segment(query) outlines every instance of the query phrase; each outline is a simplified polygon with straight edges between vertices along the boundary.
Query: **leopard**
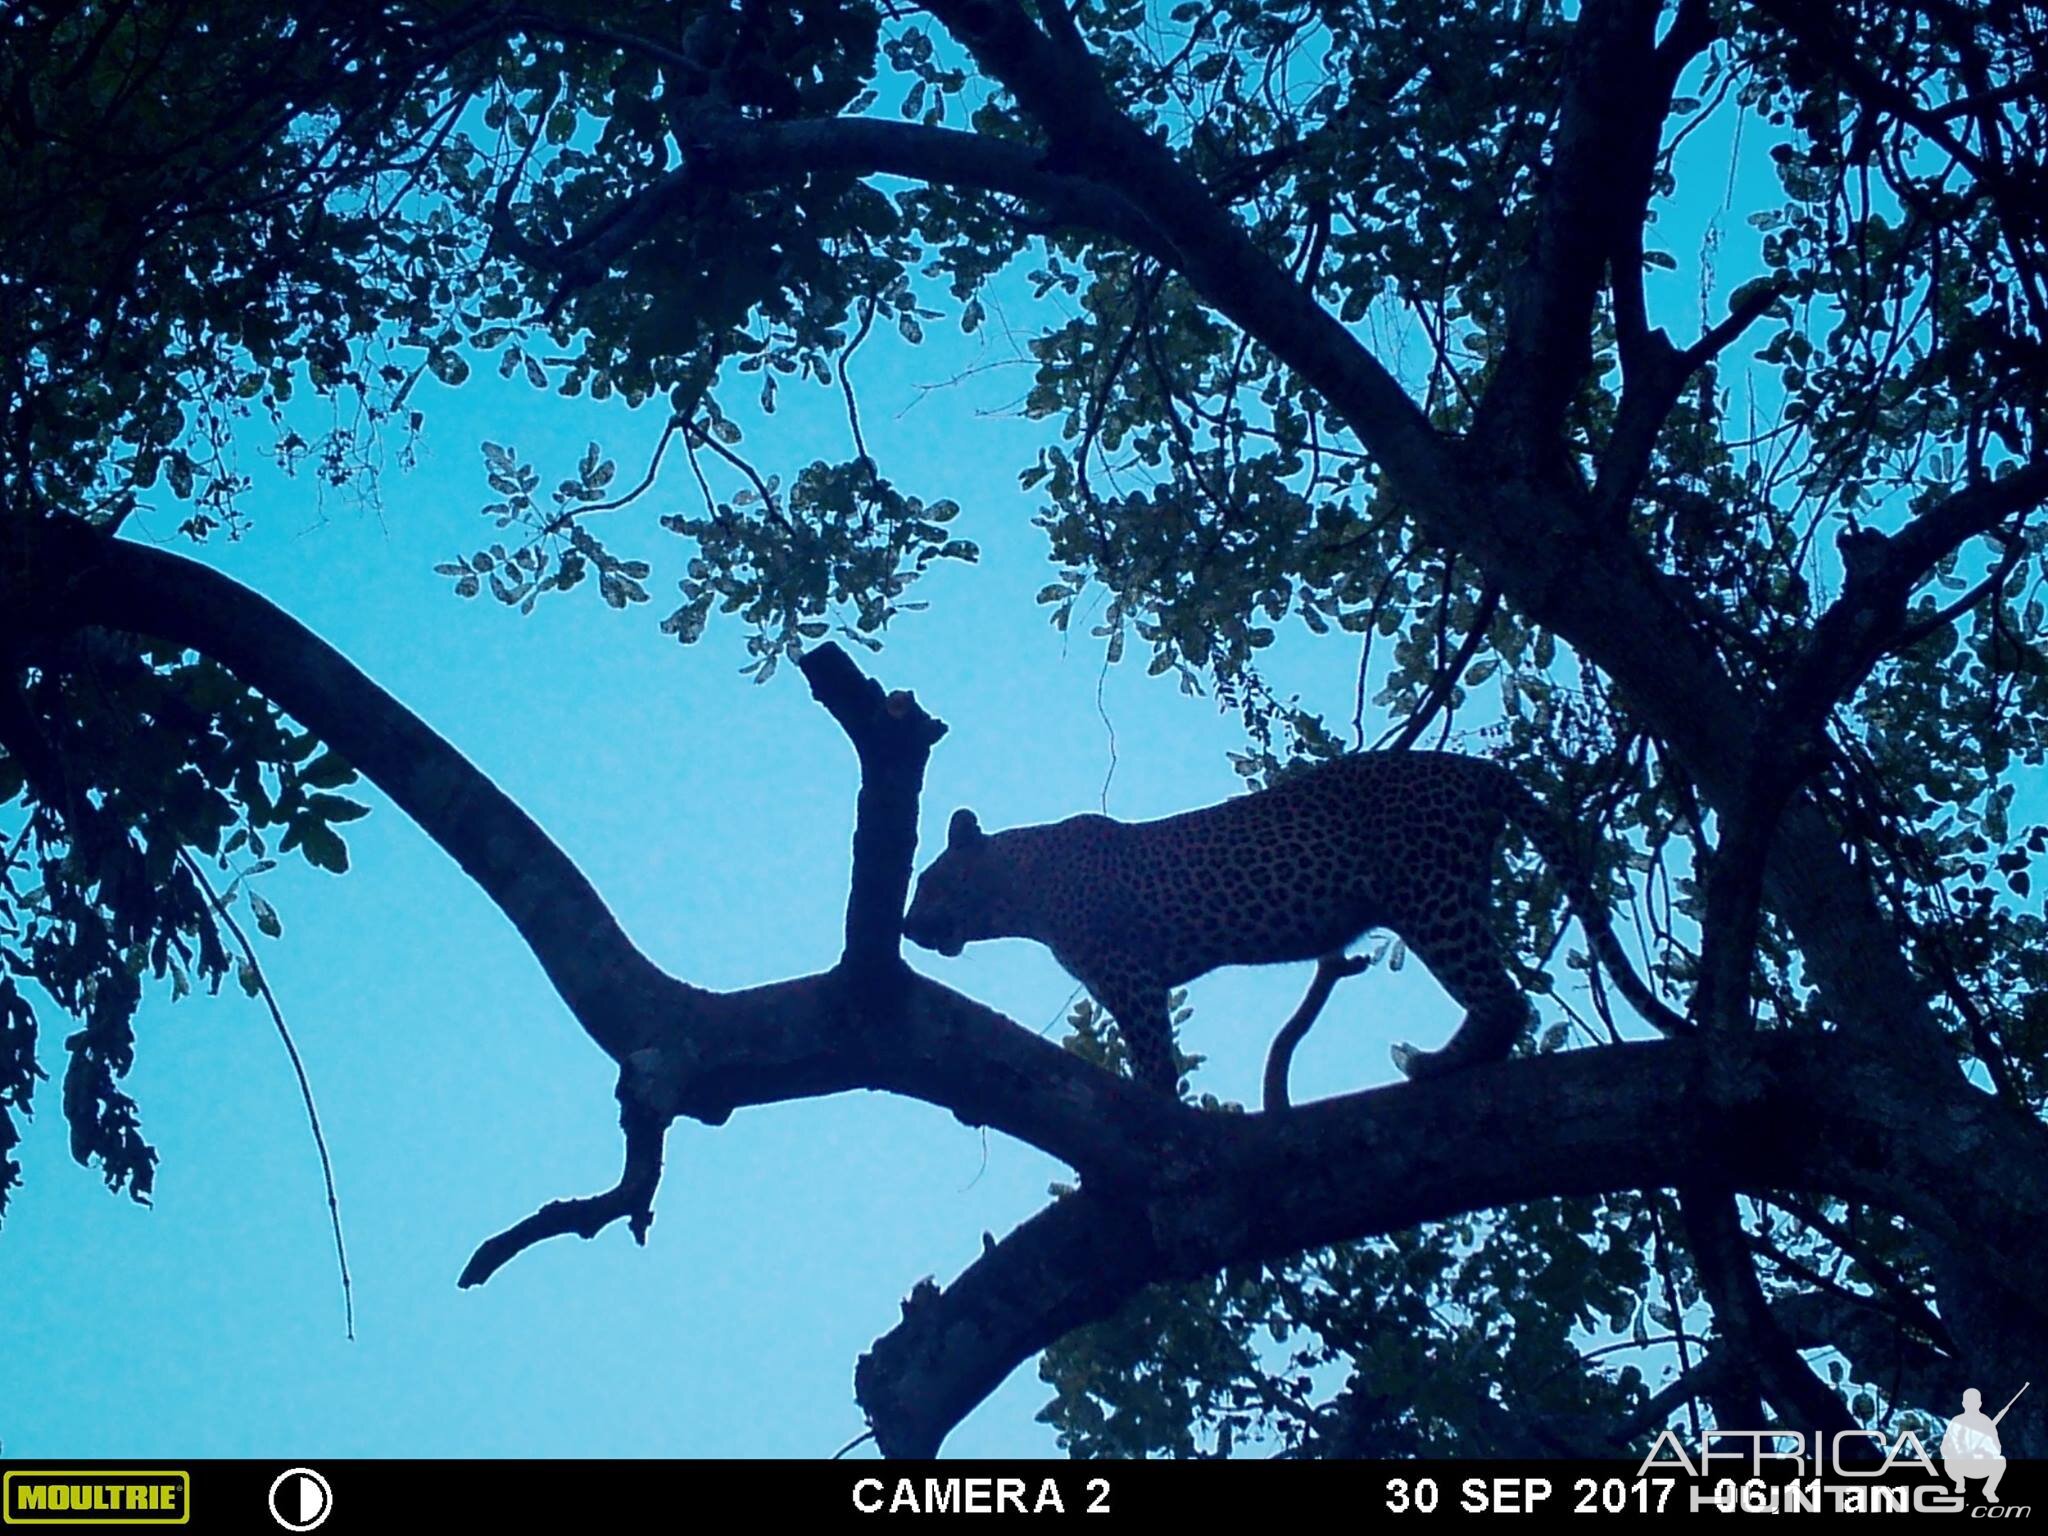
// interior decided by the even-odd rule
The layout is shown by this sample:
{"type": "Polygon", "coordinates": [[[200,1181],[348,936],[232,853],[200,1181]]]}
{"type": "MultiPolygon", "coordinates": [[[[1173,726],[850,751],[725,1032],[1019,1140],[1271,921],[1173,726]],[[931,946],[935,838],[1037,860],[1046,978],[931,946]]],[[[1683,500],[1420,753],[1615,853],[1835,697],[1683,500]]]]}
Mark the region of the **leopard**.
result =
{"type": "Polygon", "coordinates": [[[1434,1051],[1395,1045],[1394,1064],[1414,1081],[1506,1058],[1535,1015],[1513,974],[1492,911],[1497,849],[1509,824],[1522,831],[1562,885],[1596,960],[1634,1010],[1667,1035],[1685,1033],[1690,1023],[1653,993],[1630,963],[1563,825],[1512,770],[1490,759],[1452,751],[1386,750],[1346,753],[1281,775],[1266,787],[1162,819],[1131,822],[1096,813],[987,833],[969,808],[953,813],[944,851],[921,873],[901,929],[914,945],[954,958],[971,942],[1015,936],[1040,942],[1116,1023],[1137,1080],[1168,1094],[1180,1093],[1170,994],[1218,967],[1335,959],[1371,930],[1391,931],[1465,1012],[1448,1042],[1434,1051]]]}

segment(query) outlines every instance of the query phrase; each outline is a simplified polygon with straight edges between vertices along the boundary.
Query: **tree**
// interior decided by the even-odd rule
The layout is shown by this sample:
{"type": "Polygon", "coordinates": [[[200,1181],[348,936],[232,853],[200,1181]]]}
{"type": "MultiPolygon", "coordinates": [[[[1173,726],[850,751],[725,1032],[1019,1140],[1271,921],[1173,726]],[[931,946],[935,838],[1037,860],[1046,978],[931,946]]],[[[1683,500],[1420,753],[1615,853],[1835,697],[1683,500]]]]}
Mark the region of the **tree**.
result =
{"type": "MultiPolygon", "coordinates": [[[[949,1284],[920,1286],[859,1368],[856,1391],[885,1452],[928,1453],[1011,1369],[1048,1347],[1054,1420],[1076,1450],[1224,1449],[1260,1430],[1305,1453],[1624,1445],[1693,1400],[1730,1426],[1889,1424],[2044,1350],[2041,930],[2028,883],[2048,830],[2019,822],[2021,769],[2040,765],[2043,250],[2041,18],[2002,1],[1829,8],[1714,0],[1141,6],[936,0],[919,9],[691,4],[192,4],[20,7],[6,22],[5,590],[0,792],[21,804],[0,938],[0,1111],[28,1105],[42,1006],[73,1017],[61,1097],[75,1155],[143,1198],[156,1160],[123,1088],[142,988],[241,975],[221,889],[246,862],[294,854],[340,872],[357,774],[409,814],[510,918],[581,1027],[619,1065],[625,1168],[608,1196],[554,1204],[478,1250],[467,1284],[549,1234],[648,1223],[669,1124],[856,1086],[908,1094],[1051,1151],[1079,1180],[949,1284]],[[1658,978],[1694,1025],[1689,1039],[1625,1043],[1603,1009],[1593,1048],[1566,1051],[1564,1021],[1502,1066],[1256,1115],[1165,1102],[1111,1072],[1116,1046],[1086,1009],[1064,1051],[906,965],[897,935],[936,718],[856,667],[934,562],[974,559],[951,502],[911,496],[867,454],[847,365],[878,329],[914,346],[939,318],[973,329],[1022,292],[1034,299],[1032,413],[1058,426],[1022,479],[1043,494],[1054,624],[1105,593],[1100,641],[1242,712],[1248,778],[1346,746],[1344,730],[1274,691],[1260,659],[1283,622],[1364,646],[1360,698],[1378,637],[1391,748],[1408,747],[1498,686],[1494,750],[1593,836],[1606,890],[1644,903],[1658,978]],[[660,519],[688,547],[670,636],[743,622],[759,679],[793,658],[858,753],[861,800],[842,957],[819,975],[723,995],[664,974],[629,942],[575,864],[446,741],[285,612],[184,555],[121,536],[138,504],[181,505],[193,540],[237,526],[234,436],[274,423],[278,451],[349,483],[375,430],[418,431],[417,380],[460,384],[479,354],[513,377],[662,412],[661,447],[627,491],[596,446],[552,492],[513,449],[485,448],[499,540],[444,569],[456,592],[527,610],[589,580],[614,609],[647,602],[652,561],[615,551],[589,517],[635,503],[674,448],[699,472],[704,512],[660,519]],[[1754,276],[1692,323],[1656,284],[1689,139],[1726,132],[1775,165],[1754,276]],[[782,477],[746,458],[737,402],[805,382],[844,392],[854,455],[782,477]],[[1686,1375],[1656,1395],[1588,1339],[1646,1333],[1674,1333],[1686,1375]],[[296,388],[346,401],[353,423],[308,441],[289,420],[296,388]],[[1821,1346],[1845,1368],[1831,1385],[1799,1353],[1821,1346]]],[[[1534,869],[1516,872],[1512,913],[1531,991],[1554,995],[1558,894],[1534,869]]],[[[2008,1450],[2048,1442],[2039,1398],[2008,1419],[2008,1450]]]]}

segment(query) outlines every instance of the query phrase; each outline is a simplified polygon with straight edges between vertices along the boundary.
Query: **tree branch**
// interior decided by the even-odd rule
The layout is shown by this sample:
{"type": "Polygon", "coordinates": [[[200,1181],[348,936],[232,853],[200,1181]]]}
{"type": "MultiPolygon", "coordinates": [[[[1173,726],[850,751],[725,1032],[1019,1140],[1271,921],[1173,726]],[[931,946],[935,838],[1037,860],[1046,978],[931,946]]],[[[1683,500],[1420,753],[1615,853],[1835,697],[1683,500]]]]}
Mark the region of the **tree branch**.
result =
{"type": "Polygon", "coordinates": [[[1620,232],[1642,223],[1673,90],[1682,70],[1714,36],[1707,6],[1685,4],[1660,47],[1655,40],[1662,0],[1588,0],[1575,26],[1567,80],[1531,247],[1510,297],[1506,345],[1501,366],[1482,398],[1474,432],[1480,435],[1505,434],[1524,452],[1557,453],[1559,429],[1592,368],[1592,314],[1614,251],[1629,248],[1620,232]]]}
{"type": "MultiPolygon", "coordinates": [[[[2025,1154],[2040,1168],[2042,1131],[1955,1080],[1902,1081],[1894,1058],[1841,1037],[1770,1035],[1623,1045],[1524,1059],[1268,1114],[1230,1117],[1230,1133],[1208,1148],[1212,1160],[1131,1199],[1082,1192],[1059,1201],[989,1249],[946,1290],[927,1283],[906,1303],[903,1321],[862,1360],[855,1389],[886,1455],[931,1456],[963,1413],[1016,1365],[1071,1328],[1106,1317],[1145,1286],[1532,1198],[1686,1184],[1700,1167],[1713,1167],[1742,1189],[1792,1184],[1883,1204],[1994,1257],[2036,1251],[2021,1210],[2048,1213],[2048,1180],[2008,1178],[1999,1164],[1970,1159],[2025,1154]],[[1982,1197],[2011,1211],[2011,1224],[1961,1231],[1982,1197]]],[[[2043,1304],[2014,1268],[1996,1303],[2042,1317],[2043,1304]]]]}
{"type": "Polygon", "coordinates": [[[1752,1025],[1752,991],[1758,927],[1773,837],[1789,802],[1825,758],[1812,736],[1767,729],[1751,747],[1742,788],[1720,816],[1718,838],[1706,875],[1706,905],[1701,924],[1701,956],[1690,1012],[1703,1028],[1744,1029],[1752,1025]]]}
{"type": "Polygon", "coordinates": [[[1489,581],[1484,584],[1473,620],[1456,653],[1436,673],[1424,697],[1403,723],[1377,746],[1399,751],[1406,751],[1419,739],[1437,713],[1447,704],[1451,694],[1483,644],[1500,605],[1501,594],[1498,584],[1489,581]]]}
{"type": "MultiPolygon", "coordinates": [[[[718,1124],[740,1106],[859,1088],[903,1092],[1018,1136],[1079,1168],[1083,1185],[993,1249],[956,1288],[929,1294],[862,1365],[861,1392],[886,1450],[926,1450],[1013,1365],[1070,1327],[1107,1313],[1142,1285],[1522,1199],[1680,1182],[1705,1165],[1745,1188],[1805,1187],[1896,1210],[1940,1240],[1986,1254],[1999,1307],[2033,1318],[2042,1300],[2017,1288],[2033,1269],[2048,1210],[2042,1130],[1951,1075],[1921,1080],[1851,1037],[1761,1035],[1549,1055],[1268,1115],[1208,1116],[1097,1069],[993,1012],[903,968],[885,1018],[859,1002],[859,971],[845,968],[723,995],[669,979],[632,947],[585,879],[536,825],[446,743],[302,625],[226,577],[193,561],[63,523],[37,526],[30,581],[63,595],[49,621],[139,631],[211,656],[323,737],[449,850],[513,920],[587,1030],[621,1060],[628,1159],[618,1187],[593,1201],[560,1202],[483,1246],[466,1274],[475,1281],[542,1236],[649,1218],[660,1128],[679,1114],[718,1124]]],[[[819,657],[806,668],[870,764],[899,751],[920,766],[937,726],[907,699],[889,700],[846,665],[819,657]]],[[[883,824],[856,830],[857,884],[888,912],[910,858],[900,782],[863,803],[883,824]]],[[[848,914],[853,956],[875,938],[892,957],[895,937],[873,914],[848,914]]]]}
{"type": "MultiPolygon", "coordinates": [[[[994,1126],[1046,1150],[1100,1182],[1144,1182],[1159,1151],[1206,1135],[1201,1114],[1109,1075],[981,1005],[905,970],[886,1030],[873,1030],[872,974],[838,969],[733,993],[714,993],[666,975],[632,944],[582,872],[525,812],[442,738],[302,624],[255,593],[197,561],[98,533],[68,519],[37,526],[30,589],[63,596],[41,607],[45,622],[141,632],[206,654],[291,714],[365,775],[454,858],[511,920],[582,1027],[633,1079],[651,1107],[718,1125],[741,1106],[859,1088],[895,1090],[938,1104],[969,1124],[994,1126]]],[[[883,910],[907,877],[868,859],[855,882],[883,910]]],[[[910,854],[899,825],[893,840],[886,827],[856,837],[856,851],[879,848],[905,871],[910,854]]],[[[849,913],[849,937],[883,931],[892,954],[901,902],[885,919],[849,913]]],[[[907,707],[894,730],[928,734],[936,723],[907,707]]],[[[846,684],[842,706],[857,714],[857,688],[846,684]]],[[[880,798],[900,814],[901,786],[880,798]]],[[[27,609],[0,583],[0,602],[27,609]]]]}
{"type": "MultiPolygon", "coordinates": [[[[1858,1428],[1843,1404],[1806,1364],[1773,1317],[1756,1276],[1734,1196],[1725,1189],[1694,1186],[1680,1191],[1680,1204],[1701,1284],[1723,1333],[1744,1371],[1753,1373],[1783,1422],[1802,1432],[1824,1431],[1830,1435],[1858,1428]]],[[[1764,1427],[1759,1423],[1732,1428],[1764,1427]]]]}
{"type": "Polygon", "coordinates": [[[807,652],[798,662],[817,702],[833,716],[855,748],[861,770],[843,964],[874,984],[885,969],[900,968],[900,924],[911,879],[923,776],[932,747],[945,735],[946,725],[923,711],[909,692],[888,693],[862,674],[841,648],[827,644],[807,652]]]}
{"type": "Polygon", "coordinates": [[[663,1145],[669,1119],[635,1103],[622,1087],[622,1123],[626,1156],[620,1180],[612,1189],[600,1195],[550,1202],[534,1214],[479,1246],[456,1281],[462,1289],[483,1284],[512,1258],[550,1237],[573,1234],[589,1240],[619,1218],[626,1218],[636,1243],[644,1245],[653,1220],[652,1204],[662,1170],[663,1145]]]}
{"type": "Polygon", "coordinates": [[[1814,623],[1807,645],[1787,673],[1773,703],[1774,729],[1783,732],[1810,730],[1858,686],[1882,657],[1895,647],[1903,631],[1907,600],[1940,562],[1970,540],[1995,531],[2004,523],[2048,501],[2048,460],[2035,460],[2000,478],[1967,486],[1919,515],[1890,538],[1868,532],[1844,544],[1847,571],[1842,594],[1814,623]]]}
{"type": "Polygon", "coordinates": [[[696,993],[656,968],[631,942],[582,872],[524,811],[435,732],[297,620],[221,573],[180,556],[61,522],[44,528],[48,544],[35,564],[45,579],[61,571],[68,580],[65,621],[141,633],[187,646],[212,658],[302,722],[395,801],[458,862],[514,924],[573,1013],[601,1048],[620,1062],[645,1044],[663,1011],[696,993]]]}
{"type": "Polygon", "coordinates": [[[2017,190],[1950,130],[1945,113],[1924,106],[1913,92],[1879,75],[1862,57],[1854,42],[1839,35],[1839,18],[1826,10],[1816,11],[1797,0],[1759,0],[1759,8],[1776,20],[1790,37],[1837,77],[1847,92],[1867,109],[1881,109],[1914,128],[1986,186],[2009,192],[2017,190]]]}
{"type": "MultiPolygon", "coordinates": [[[[1890,1403],[1920,1407],[1941,1417],[1952,1413],[1956,1361],[1925,1343],[1883,1313],[1820,1292],[1777,1297],[1770,1304],[1770,1321],[1794,1350],[1828,1347],[1844,1356],[1851,1379],[1879,1384],[1890,1403]]],[[[1721,1399],[1743,1369],[1731,1342],[1715,1349],[1608,1431],[1610,1443],[1619,1447],[1664,1424],[1679,1406],[1691,1398],[1721,1399]]],[[[1720,1428],[1763,1428],[1761,1413],[1752,1418],[1739,1411],[1721,1421],[1720,1428]]]]}
{"type": "Polygon", "coordinates": [[[1139,209],[1169,249],[1155,254],[1194,283],[1207,301],[1250,334],[1269,344],[1306,381],[1335,403],[1380,463],[1397,477],[1405,495],[1441,504],[1450,485],[1447,446],[1390,372],[1276,262],[1252,242],[1242,225],[1180,161],[1171,148],[1133,123],[1099,86],[1078,75],[1068,50],[1036,27],[1014,0],[932,0],[926,7],[967,48],[987,74],[1008,88],[1051,144],[1050,162],[1080,170],[1139,209]]]}
{"type": "MultiPolygon", "coordinates": [[[[1772,279],[1749,285],[1737,295],[1728,315],[1683,350],[1676,348],[1662,329],[1644,330],[1633,347],[1624,349],[1624,385],[1613,431],[1600,461],[1592,500],[1604,515],[1619,519],[1634,501],[1650,463],[1658,436],[1688,382],[1775,304],[1786,290],[1781,280],[1772,279]]],[[[1618,271],[1613,277],[1618,299],[1624,280],[1618,271]]]]}
{"type": "MultiPolygon", "coordinates": [[[[1746,744],[1755,740],[1761,712],[1737,687],[1699,627],[1685,595],[1612,520],[1598,527],[1570,476],[1556,472],[1557,447],[1482,433],[1458,448],[1437,437],[1385,370],[1292,279],[1251,245],[1243,229],[1167,149],[1095,93],[1075,89],[1071,63],[1015,4],[998,0],[938,0],[930,8],[1019,102],[1052,144],[1047,163],[1105,184],[1141,210],[1169,247],[1169,261],[1211,305],[1267,346],[1332,405],[1380,462],[1391,489],[1429,537],[1472,560],[1531,621],[1545,625],[1614,678],[1629,707],[1665,741],[1711,805],[1726,813],[1750,790],[1746,744]]],[[[1825,809],[1801,792],[1786,806],[1772,837],[1761,890],[1798,939],[1825,1008],[1845,1025],[1907,1045],[1931,1071],[1947,1070],[1942,1038],[1876,906],[1868,880],[1849,863],[1825,809]]],[[[1576,306],[1586,327],[1598,275],[1579,274],[1542,301],[1576,306]]],[[[1603,166],[1571,183],[1598,195],[1603,166]]],[[[1554,315],[1524,334],[1565,336],[1554,315]]],[[[1583,144],[1589,165],[1605,151],[1590,132],[1583,144]]],[[[1541,399],[1543,392],[1521,379],[1507,388],[1541,399]]]]}
{"type": "Polygon", "coordinates": [[[581,237],[550,247],[528,240],[513,226],[507,182],[493,221],[494,239],[526,263],[562,276],[568,289],[598,281],[640,240],[664,219],[683,216],[693,198],[710,189],[745,190],[776,186],[818,174],[885,175],[1020,198],[1039,207],[1049,225],[1094,231],[1159,257],[1169,254],[1158,233],[1135,206],[1109,186],[1051,169],[1043,152],[1027,144],[941,127],[861,117],[755,121],[706,110],[690,115],[684,162],[593,221],[581,237]]]}

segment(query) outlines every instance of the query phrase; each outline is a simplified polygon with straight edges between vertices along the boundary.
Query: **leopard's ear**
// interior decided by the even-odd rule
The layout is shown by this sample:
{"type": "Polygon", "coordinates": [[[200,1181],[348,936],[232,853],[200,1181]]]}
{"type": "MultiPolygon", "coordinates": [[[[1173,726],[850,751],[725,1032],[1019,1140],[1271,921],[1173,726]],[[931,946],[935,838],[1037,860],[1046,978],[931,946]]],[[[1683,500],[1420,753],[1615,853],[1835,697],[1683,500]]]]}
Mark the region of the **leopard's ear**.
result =
{"type": "Polygon", "coordinates": [[[984,836],[976,814],[970,809],[962,808],[955,811],[949,823],[948,849],[968,847],[981,840],[984,836]]]}

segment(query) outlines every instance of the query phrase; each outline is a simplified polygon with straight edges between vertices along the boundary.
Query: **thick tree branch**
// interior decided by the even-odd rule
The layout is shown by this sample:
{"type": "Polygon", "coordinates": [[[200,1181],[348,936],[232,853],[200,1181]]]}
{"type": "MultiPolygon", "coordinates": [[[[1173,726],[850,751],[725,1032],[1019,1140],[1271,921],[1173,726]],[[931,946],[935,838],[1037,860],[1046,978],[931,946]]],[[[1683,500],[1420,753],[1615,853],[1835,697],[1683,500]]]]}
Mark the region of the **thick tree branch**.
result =
{"type": "Polygon", "coordinates": [[[695,992],[659,970],[634,946],[581,870],[511,799],[430,728],[298,621],[246,588],[196,561],[64,523],[48,525],[39,572],[66,580],[65,620],[140,633],[198,650],[292,714],[387,794],[460,864],[513,923],[570,1009],[600,1047],[620,1062],[646,1044],[664,1009],[687,1001],[695,992]]]}
{"type": "MultiPolygon", "coordinates": [[[[35,604],[47,621],[139,632],[207,654],[300,721],[365,775],[456,859],[514,924],[581,1026],[623,1068],[648,1107],[717,1124],[745,1105],[862,1088],[905,1092],[1039,1146],[1100,1182],[1144,1182],[1161,1151],[1207,1135],[1202,1115],[1102,1072],[979,1004],[903,969],[886,1030],[874,1029],[873,972],[835,970],[726,995],[693,987],[662,972],[632,944],[582,872],[530,817],[450,745],[319,637],[265,599],[196,561],[60,521],[41,526],[30,581],[62,601],[35,604]]],[[[877,865],[857,877],[885,909],[898,878],[877,865]]],[[[892,947],[900,908],[885,919],[849,917],[850,931],[869,924],[892,947]]],[[[906,731],[930,731],[906,710],[906,731]]],[[[890,855],[907,867],[908,848],[890,855]]]]}
{"type": "Polygon", "coordinates": [[[1050,226],[1095,231],[1160,257],[1168,253],[1157,231],[1135,206],[1109,186],[1051,169],[1043,152],[1029,145],[947,128],[861,117],[764,122],[703,110],[690,115],[684,162],[596,220],[577,238],[553,248],[531,241],[517,232],[508,200],[517,183],[507,181],[494,220],[494,240],[528,264],[559,274],[570,289],[597,282],[658,224],[685,214],[694,199],[711,189],[739,191],[782,185],[814,175],[895,176],[931,184],[1014,197],[1036,206],[1050,226]]]}
{"type": "Polygon", "coordinates": [[[1701,925],[1701,958],[1691,1011],[1696,1022],[1708,1029],[1743,1029],[1751,1026],[1757,936],[1772,841],[1788,803],[1823,759],[1817,743],[1809,737],[1767,728],[1751,746],[1744,785],[1720,816],[1718,840],[1706,873],[1706,906],[1701,925]]]}
{"type": "Polygon", "coordinates": [[[879,174],[1012,196],[1036,204],[1055,225],[1095,230],[1157,255],[1163,248],[1158,233],[1133,201],[1113,186],[1059,168],[1037,147],[960,130],[866,118],[841,118],[767,124],[727,120],[701,126],[703,136],[696,146],[706,173],[736,184],[778,185],[793,171],[879,174]]]}
{"type": "MultiPolygon", "coordinates": [[[[1890,538],[1868,531],[1841,540],[1846,573],[1842,595],[1816,620],[1811,636],[1763,711],[1736,794],[1723,800],[1721,837],[1709,875],[1700,982],[1693,1011],[1708,1024],[1741,1025],[1747,1022],[1756,923],[1765,885],[1766,861],[1785,806],[1821,760],[1820,730],[1829,712],[1863,682],[1878,662],[1926,629],[1905,624],[1907,600],[1938,564],[1974,537],[1997,532],[2048,498],[2048,463],[2038,462],[1950,495],[1890,538]]],[[[2015,537],[1990,579],[1995,588],[2022,547],[2015,537]]]]}
{"type": "Polygon", "coordinates": [[[1614,251],[1628,247],[1621,232],[1641,227],[1674,87],[1684,68],[1714,36],[1708,6],[1684,4],[1661,46],[1655,40],[1662,0],[1588,0],[1575,26],[1565,90],[1530,249],[1510,301],[1504,363],[1482,398],[1475,429],[1480,435],[1505,434],[1525,453],[1556,454],[1558,431],[1591,370],[1594,308],[1614,251]]]}
{"type": "MultiPolygon", "coordinates": [[[[1214,1159],[1131,1200],[1083,1193],[1061,1200],[988,1250],[948,1289],[923,1286],[861,1365],[856,1390],[885,1454],[930,1456],[963,1413],[1016,1365],[1074,1326],[1106,1317],[1144,1286],[1531,1198],[1684,1185],[1707,1166],[1749,1191],[1787,1184],[1836,1192],[1900,1211],[1950,1242],[1968,1242],[2000,1264],[2037,1262],[2039,1235],[2027,1225],[2048,1213],[2041,1130],[1955,1080],[1903,1080],[1895,1058],[1844,1039],[1776,1034],[1616,1046],[1526,1059],[1297,1108],[1285,1114],[1232,1117],[1231,1134],[1210,1147],[1214,1159]],[[2030,1172],[2016,1180],[1995,1160],[2024,1156],[2030,1172]],[[2005,1213],[1983,1225],[1984,1209],[2005,1213]]],[[[2037,1320],[2047,1315],[2017,1267],[1995,1301],[2037,1320]]]]}
{"type": "MultiPolygon", "coordinates": [[[[1648,322],[1645,288],[1645,229],[1655,188],[1654,175],[1642,178],[1633,189],[1643,199],[1630,217],[1618,219],[1613,227],[1610,278],[1619,355],[1629,383],[1666,362],[1672,349],[1661,331],[1653,333],[1648,322]]],[[[1683,0],[1669,32],[1654,54],[1665,83],[1668,113],[1670,92],[1689,63],[1712,39],[1714,27],[1709,0],[1683,0]]],[[[1670,147],[1661,145],[1651,164],[1670,158],[1670,147]]]]}

